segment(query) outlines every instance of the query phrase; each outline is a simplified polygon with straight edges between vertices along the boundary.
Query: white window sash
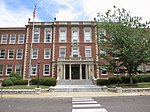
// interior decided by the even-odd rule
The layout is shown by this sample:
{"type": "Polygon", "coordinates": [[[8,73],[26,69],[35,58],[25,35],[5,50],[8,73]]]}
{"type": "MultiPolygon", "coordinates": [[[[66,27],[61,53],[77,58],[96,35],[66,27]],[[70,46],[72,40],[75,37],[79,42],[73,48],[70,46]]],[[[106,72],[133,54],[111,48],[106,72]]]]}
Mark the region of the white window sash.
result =
{"type": "Polygon", "coordinates": [[[44,64],[43,67],[44,65],[43,70],[43,75],[45,76],[49,76],[50,74],[50,65],[48,64],[44,64]],[[48,66],[48,70],[45,69],[47,69],[46,66],[48,66]]]}
{"type": "Polygon", "coordinates": [[[49,48],[45,48],[44,51],[44,59],[50,59],[51,51],[51,49],[49,48]],[[47,54],[48,52],[48,56],[47,54]]]}

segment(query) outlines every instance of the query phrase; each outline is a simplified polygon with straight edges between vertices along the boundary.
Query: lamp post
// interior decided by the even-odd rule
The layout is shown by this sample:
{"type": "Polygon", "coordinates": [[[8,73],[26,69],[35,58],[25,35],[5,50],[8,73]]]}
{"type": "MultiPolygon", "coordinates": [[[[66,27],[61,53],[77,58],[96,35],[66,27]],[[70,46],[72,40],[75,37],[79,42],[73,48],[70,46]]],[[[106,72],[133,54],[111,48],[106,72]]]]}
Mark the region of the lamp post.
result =
{"type": "Polygon", "coordinates": [[[38,62],[37,70],[38,80],[37,84],[37,88],[39,88],[39,78],[40,66],[40,62],[38,62]]]}
{"type": "Polygon", "coordinates": [[[118,80],[117,84],[118,88],[120,86],[119,83],[119,68],[118,59],[116,62],[116,71],[118,80]]]}

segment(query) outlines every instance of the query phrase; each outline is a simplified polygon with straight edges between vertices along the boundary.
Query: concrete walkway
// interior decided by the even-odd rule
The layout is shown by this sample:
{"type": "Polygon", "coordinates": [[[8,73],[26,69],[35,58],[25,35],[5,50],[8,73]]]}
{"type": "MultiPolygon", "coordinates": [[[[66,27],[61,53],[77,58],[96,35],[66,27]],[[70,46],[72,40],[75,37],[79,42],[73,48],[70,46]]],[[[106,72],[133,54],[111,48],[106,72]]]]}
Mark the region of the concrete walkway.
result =
{"type": "Polygon", "coordinates": [[[2,98],[60,98],[75,97],[107,97],[122,96],[135,96],[146,95],[150,95],[150,92],[144,92],[128,93],[122,93],[106,92],[46,92],[48,93],[34,94],[6,94],[2,95],[2,98]]]}

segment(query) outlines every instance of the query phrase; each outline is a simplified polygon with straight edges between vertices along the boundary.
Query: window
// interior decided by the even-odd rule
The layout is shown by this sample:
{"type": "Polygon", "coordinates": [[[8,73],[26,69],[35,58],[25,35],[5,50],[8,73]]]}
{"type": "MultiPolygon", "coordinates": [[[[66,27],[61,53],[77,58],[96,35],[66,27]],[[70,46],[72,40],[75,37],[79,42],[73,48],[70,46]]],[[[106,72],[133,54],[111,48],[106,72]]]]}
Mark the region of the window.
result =
{"type": "Polygon", "coordinates": [[[15,66],[15,72],[21,74],[21,72],[22,66],[19,64],[15,66]]]}
{"type": "Polygon", "coordinates": [[[102,67],[101,71],[101,75],[107,75],[107,71],[105,67],[102,67]]]}
{"type": "Polygon", "coordinates": [[[60,49],[59,47],[59,57],[66,57],[66,48],[65,47],[61,47],[60,49]]]}
{"type": "Polygon", "coordinates": [[[43,68],[44,68],[43,73],[44,71],[43,75],[45,76],[49,76],[50,74],[50,65],[49,64],[45,64],[43,68]]]}
{"type": "Polygon", "coordinates": [[[79,35],[78,28],[72,28],[72,42],[79,42],[79,35]]]}
{"type": "Polygon", "coordinates": [[[32,49],[32,59],[38,59],[38,49],[36,48],[34,49],[32,49]]]}
{"type": "Polygon", "coordinates": [[[50,59],[50,53],[51,55],[50,50],[51,52],[50,48],[45,48],[44,51],[44,59],[50,59]]]}
{"type": "Polygon", "coordinates": [[[16,40],[16,35],[15,34],[11,34],[10,37],[9,43],[11,44],[15,44],[16,40]]]}
{"type": "Polygon", "coordinates": [[[99,31],[99,36],[98,34],[100,41],[106,41],[106,30],[102,28],[100,28],[99,31]]]}
{"type": "Polygon", "coordinates": [[[84,31],[84,42],[92,42],[91,39],[91,29],[89,28],[85,28],[84,31]]]}
{"type": "Polygon", "coordinates": [[[12,74],[13,66],[12,65],[6,65],[6,73],[7,77],[11,72],[12,74]]]}
{"type": "Polygon", "coordinates": [[[100,52],[100,57],[101,59],[105,57],[106,55],[106,51],[103,49],[101,49],[100,52]]]}
{"type": "Polygon", "coordinates": [[[0,65],[0,76],[4,75],[3,74],[3,65],[0,65]]]}
{"type": "Polygon", "coordinates": [[[1,44],[7,44],[7,40],[8,36],[7,34],[4,34],[2,35],[1,44]]]}
{"type": "Polygon", "coordinates": [[[23,49],[17,49],[17,52],[16,57],[17,55],[16,59],[22,59],[23,53],[23,49]]]}
{"type": "Polygon", "coordinates": [[[45,37],[44,42],[46,43],[50,43],[52,38],[52,33],[51,29],[46,29],[45,32],[45,37]]]}
{"type": "Polygon", "coordinates": [[[5,59],[5,55],[6,51],[4,49],[0,49],[0,59],[5,59]]]}
{"type": "Polygon", "coordinates": [[[31,65],[31,76],[36,76],[37,74],[37,65],[35,64],[36,65],[31,65]]]}
{"type": "Polygon", "coordinates": [[[72,56],[74,57],[78,57],[79,51],[78,47],[73,47],[72,50],[72,56]]]}
{"type": "Polygon", "coordinates": [[[85,47],[85,57],[91,57],[91,53],[92,55],[91,51],[91,47],[85,47]]]}
{"type": "Polygon", "coordinates": [[[146,64],[146,69],[147,73],[150,73],[150,64],[146,64]]]}
{"type": "Polygon", "coordinates": [[[19,34],[18,40],[18,44],[24,44],[24,34],[19,34]]]}
{"type": "Polygon", "coordinates": [[[34,34],[32,42],[35,43],[39,43],[40,34],[40,30],[39,29],[35,29],[34,32],[34,34]]]}
{"type": "Polygon", "coordinates": [[[14,57],[14,49],[9,49],[8,52],[8,59],[13,59],[14,57]]]}
{"type": "Polygon", "coordinates": [[[65,28],[61,28],[59,32],[59,42],[66,42],[66,29],[65,28]]]}

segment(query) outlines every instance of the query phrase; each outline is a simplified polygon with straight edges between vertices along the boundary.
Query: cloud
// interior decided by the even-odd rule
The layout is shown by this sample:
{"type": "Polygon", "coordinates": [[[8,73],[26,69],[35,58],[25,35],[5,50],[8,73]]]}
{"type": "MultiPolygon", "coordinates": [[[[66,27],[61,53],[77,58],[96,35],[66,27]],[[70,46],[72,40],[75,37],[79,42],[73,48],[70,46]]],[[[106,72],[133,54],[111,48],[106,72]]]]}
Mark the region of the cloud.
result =
{"type": "MultiPolygon", "coordinates": [[[[28,20],[28,18],[31,18],[32,17],[32,13],[33,11],[28,9],[24,7],[20,7],[16,9],[18,10],[12,10],[8,5],[7,6],[5,2],[1,0],[0,9],[1,9],[0,14],[0,20],[1,24],[0,22],[0,27],[23,27],[27,24],[28,20]]],[[[40,21],[38,18],[35,20],[40,21]]]]}

